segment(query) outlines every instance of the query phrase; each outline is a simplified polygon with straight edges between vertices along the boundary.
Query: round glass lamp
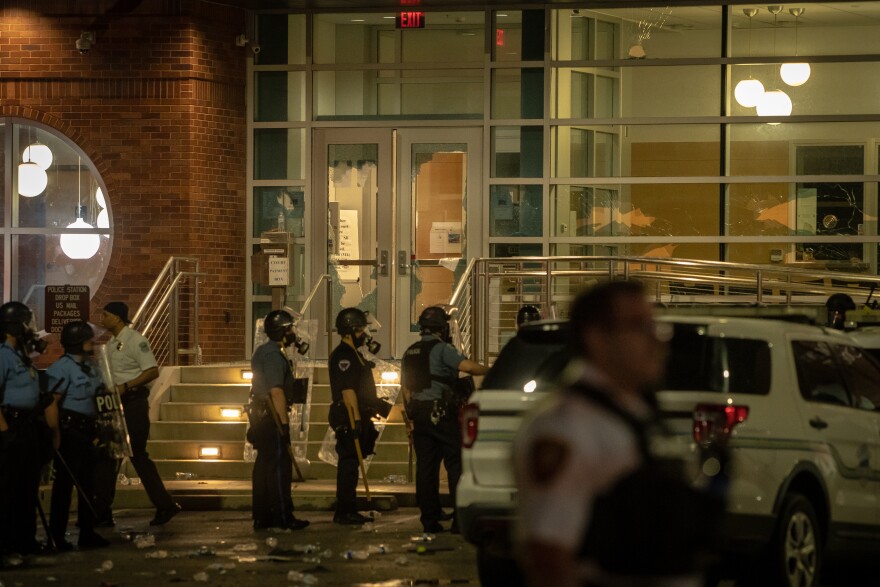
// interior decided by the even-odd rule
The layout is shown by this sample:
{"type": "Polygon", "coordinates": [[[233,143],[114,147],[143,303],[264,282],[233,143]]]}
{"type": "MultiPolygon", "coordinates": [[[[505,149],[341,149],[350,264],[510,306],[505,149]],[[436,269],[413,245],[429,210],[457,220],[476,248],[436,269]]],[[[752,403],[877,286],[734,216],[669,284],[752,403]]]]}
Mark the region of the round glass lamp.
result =
{"type": "Polygon", "coordinates": [[[102,190],[99,186],[96,191],[95,196],[98,206],[103,209],[106,208],[106,203],[104,195],[102,190]]]}
{"type": "Polygon", "coordinates": [[[789,116],[792,111],[792,104],[791,100],[787,94],[780,90],[772,90],[765,93],[757,105],[757,114],[760,116],[789,116]]]}
{"type": "Polygon", "coordinates": [[[53,156],[52,152],[48,146],[40,143],[35,143],[25,148],[21,159],[25,162],[36,163],[41,169],[46,170],[50,167],[53,161],[53,156]]]}
{"type": "MultiPolygon", "coordinates": [[[[91,259],[97,252],[100,245],[100,237],[96,234],[77,234],[63,233],[60,238],[61,248],[65,255],[72,259],[91,259]]],[[[66,228],[83,229],[94,228],[79,217],[75,222],[70,225],[66,228]]]]}
{"type": "Polygon", "coordinates": [[[804,84],[810,78],[811,72],[811,66],[807,63],[786,63],[781,65],[780,70],[780,76],[785,83],[790,86],[799,86],[804,84]]]}
{"type": "Polygon", "coordinates": [[[18,165],[18,191],[20,195],[27,197],[34,197],[40,195],[46,188],[48,184],[48,177],[45,170],[35,163],[29,162],[18,165]]]}
{"type": "Polygon", "coordinates": [[[734,96],[736,100],[741,106],[749,108],[757,106],[765,91],[762,83],[758,80],[750,78],[740,81],[736,86],[734,92],[734,96]]]}

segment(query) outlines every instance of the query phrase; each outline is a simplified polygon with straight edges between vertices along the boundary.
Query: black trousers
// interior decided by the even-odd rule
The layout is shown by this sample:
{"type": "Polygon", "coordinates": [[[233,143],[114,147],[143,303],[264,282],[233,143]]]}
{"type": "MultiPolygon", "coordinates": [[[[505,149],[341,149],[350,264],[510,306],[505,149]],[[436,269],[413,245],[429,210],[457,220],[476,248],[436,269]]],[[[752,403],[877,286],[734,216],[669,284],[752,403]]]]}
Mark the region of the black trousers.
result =
{"type": "Polygon", "coordinates": [[[441,460],[447,471],[449,492],[453,500],[461,473],[461,436],[457,413],[447,407],[447,414],[436,424],[432,423],[431,416],[434,402],[413,400],[409,408],[409,413],[413,423],[413,445],[416,455],[416,500],[421,512],[421,521],[423,525],[438,523],[442,513],[439,492],[439,479],[441,460]]]}
{"type": "Polygon", "coordinates": [[[95,525],[95,516],[91,508],[94,502],[94,480],[95,450],[92,438],[75,431],[62,429],[61,445],[55,459],[55,478],[52,486],[50,519],[49,526],[56,543],[64,539],[69,519],[69,512],[72,499],[72,490],[78,484],[78,496],[77,517],[81,533],[93,530],[95,525]]]}
{"type": "Polygon", "coordinates": [[[359,476],[359,464],[353,436],[350,435],[344,438],[337,437],[335,449],[338,457],[336,498],[337,502],[336,509],[336,515],[343,515],[357,512],[357,502],[356,495],[359,476]]]}
{"type": "Polygon", "coordinates": [[[3,434],[3,439],[0,443],[0,550],[25,554],[33,552],[36,548],[36,513],[41,472],[44,464],[39,448],[42,441],[41,434],[45,434],[46,423],[29,420],[7,421],[10,430],[3,434]]]}
{"type": "Polygon", "coordinates": [[[159,510],[169,510],[174,508],[175,502],[164,486],[155,464],[149,457],[146,448],[150,428],[148,396],[142,395],[123,403],[124,413],[130,439],[132,451],[131,462],[141,480],[142,484],[154,506],[159,510]]]}
{"type": "Polygon", "coordinates": [[[97,521],[108,521],[112,519],[112,505],[115,497],[116,485],[120,468],[122,461],[107,453],[107,449],[97,449],[93,471],[94,482],[93,489],[94,498],[93,502],[97,515],[97,521]]]}
{"type": "Polygon", "coordinates": [[[290,441],[289,434],[280,434],[272,420],[265,419],[260,422],[252,423],[252,433],[257,454],[252,474],[252,513],[255,524],[265,527],[287,527],[294,521],[294,511],[291,493],[292,473],[292,463],[288,449],[290,441]]]}

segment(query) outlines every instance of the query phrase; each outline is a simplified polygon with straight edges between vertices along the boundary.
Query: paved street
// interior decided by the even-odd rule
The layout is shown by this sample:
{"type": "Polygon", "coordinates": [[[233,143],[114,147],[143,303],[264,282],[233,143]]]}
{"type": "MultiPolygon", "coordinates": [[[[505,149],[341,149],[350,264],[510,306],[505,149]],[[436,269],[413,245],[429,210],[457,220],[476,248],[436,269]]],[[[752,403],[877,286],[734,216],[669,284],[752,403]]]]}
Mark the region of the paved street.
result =
{"type": "MultiPolygon", "coordinates": [[[[331,524],[332,512],[306,511],[297,514],[313,523],[308,529],[292,533],[253,532],[248,511],[214,511],[184,512],[162,528],[148,526],[153,510],[139,509],[117,511],[117,528],[104,530],[104,535],[112,540],[112,546],[104,549],[28,558],[21,567],[0,571],[0,586],[5,587],[56,584],[64,586],[95,586],[158,585],[184,582],[201,585],[365,585],[390,586],[416,583],[477,585],[474,548],[457,535],[438,534],[429,542],[422,542],[417,509],[406,507],[390,512],[382,512],[371,527],[351,528],[331,524]],[[342,556],[352,550],[350,561],[342,556]]],[[[75,535],[67,539],[76,542],[75,535]]]]}

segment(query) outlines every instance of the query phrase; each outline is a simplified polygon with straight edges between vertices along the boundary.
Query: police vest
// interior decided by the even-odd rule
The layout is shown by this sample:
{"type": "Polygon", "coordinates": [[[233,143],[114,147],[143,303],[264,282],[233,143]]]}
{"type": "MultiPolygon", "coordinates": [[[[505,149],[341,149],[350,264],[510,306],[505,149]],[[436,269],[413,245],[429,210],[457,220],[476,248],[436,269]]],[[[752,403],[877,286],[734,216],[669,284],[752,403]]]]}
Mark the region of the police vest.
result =
{"type": "Polygon", "coordinates": [[[642,464],[593,501],[590,523],[581,542],[580,557],[596,561],[605,571],[617,574],[658,577],[690,574],[697,571],[716,547],[724,509],[724,497],[696,489],[689,484],[680,463],[658,458],[650,453],[647,431],[649,424],[636,418],[618,406],[604,393],[582,384],[577,384],[570,389],[624,422],[632,431],[642,458],[642,464]]]}
{"type": "Polygon", "coordinates": [[[443,377],[432,375],[430,369],[430,353],[435,346],[443,341],[436,339],[427,341],[421,341],[412,345],[405,351],[402,361],[403,380],[404,386],[415,394],[431,387],[432,381],[436,380],[450,387],[454,384],[454,378],[443,377]]]}

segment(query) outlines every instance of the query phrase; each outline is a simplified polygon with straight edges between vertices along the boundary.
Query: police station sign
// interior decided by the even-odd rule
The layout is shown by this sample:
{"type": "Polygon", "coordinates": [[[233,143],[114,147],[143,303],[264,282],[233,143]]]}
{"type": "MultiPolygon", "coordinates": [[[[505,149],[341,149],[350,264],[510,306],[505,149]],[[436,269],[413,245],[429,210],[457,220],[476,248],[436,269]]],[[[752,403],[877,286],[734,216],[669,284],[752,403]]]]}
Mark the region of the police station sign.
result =
{"type": "Polygon", "coordinates": [[[60,333],[64,325],[68,322],[76,320],[88,321],[89,315],[90,287],[83,285],[63,285],[59,286],[45,286],[45,330],[51,333],[60,333]]]}

